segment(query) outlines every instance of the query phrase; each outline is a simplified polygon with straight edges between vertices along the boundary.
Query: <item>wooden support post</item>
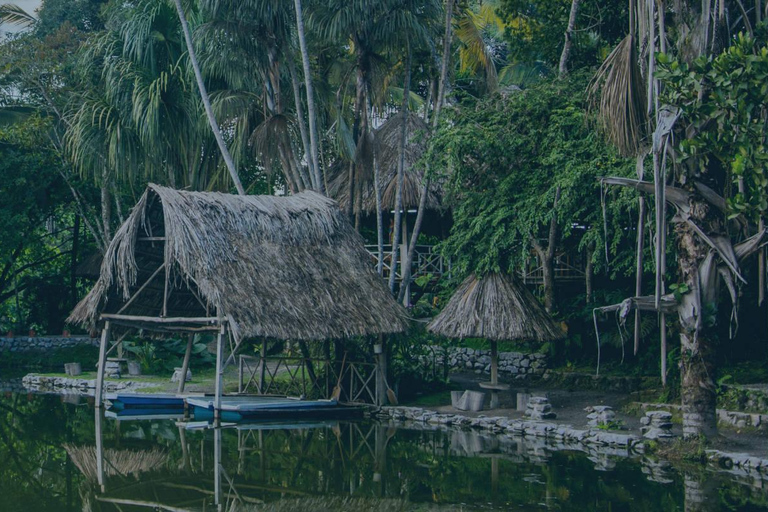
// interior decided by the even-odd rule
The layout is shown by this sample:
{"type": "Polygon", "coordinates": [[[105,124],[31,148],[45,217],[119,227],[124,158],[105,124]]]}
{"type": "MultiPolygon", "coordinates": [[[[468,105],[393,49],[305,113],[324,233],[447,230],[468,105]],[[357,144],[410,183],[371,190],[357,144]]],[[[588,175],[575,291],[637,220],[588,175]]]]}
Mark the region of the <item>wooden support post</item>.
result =
{"type": "Polygon", "coordinates": [[[238,356],[238,393],[243,393],[244,379],[243,375],[244,373],[244,361],[242,356],[238,356]]]}
{"type": "Polygon", "coordinates": [[[226,325],[222,324],[217,337],[216,362],[215,398],[214,403],[214,414],[215,420],[220,420],[221,416],[221,404],[223,388],[223,372],[222,365],[224,342],[224,337],[226,333],[226,325]]]}
{"type": "Polygon", "coordinates": [[[265,384],[265,375],[267,360],[266,362],[267,346],[267,339],[263,338],[261,347],[260,352],[259,380],[259,394],[264,394],[265,384]]]}
{"type": "Polygon", "coordinates": [[[105,370],[106,356],[106,347],[110,337],[110,322],[106,321],[102,330],[101,337],[97,370],[97,376],[95,394],[95,404],[96,408],[100,408],[102,406],[103,394],[103,387],[105,370]]]}
{"type": "Polygon", "coordinates": [[[663,386],[666,387],[667,381],[667,342],[666,319],[666,314],[662,312],[659,316],[660,329],[661,347],[661,378],[663,386]]]}
{"type": "Polygon", "coordinates": [[[194,334],[189,334],[185,354],[183,361],[181,373],[179,381],[178,390],[177,388],[178,393],[182,393],[185,389],[186,377],[191,357],[191,353],[193,345],[194,334]]]}
{"type": "MultiPolygon", "coordinates": [[[[494,386],[498,384],[498,343],[494,339],[491,343],[491,382],[494,386]]],[[[491,389],[490,409],[495,409],[499,407],[498,389],[491,389]]]]}
{"type": "Polygon", "coordinates": [[[105,492],[104,455],[103,442],[102,423],[103,411],[99,408],[95,408],[95,430],[96,452],[97,480],[101,493],[105,492]]]}
{"type": "Polygon", "coordinates": [[[376,370],[377,374],[376,381],[376,405],[381,406],[387,403],[387,399],[385,377],[382,361],[384,354],[384,336],[380,334],[378,340],[374,347],[374,352],[376,363],[376,370]]]}
{"type": "Polygon", "coordinates": [[[215,428],[214,431],[214,501],[218,511],[222,511],[221,480],[221,443],[222,439],[221,428],[215,428]]]}

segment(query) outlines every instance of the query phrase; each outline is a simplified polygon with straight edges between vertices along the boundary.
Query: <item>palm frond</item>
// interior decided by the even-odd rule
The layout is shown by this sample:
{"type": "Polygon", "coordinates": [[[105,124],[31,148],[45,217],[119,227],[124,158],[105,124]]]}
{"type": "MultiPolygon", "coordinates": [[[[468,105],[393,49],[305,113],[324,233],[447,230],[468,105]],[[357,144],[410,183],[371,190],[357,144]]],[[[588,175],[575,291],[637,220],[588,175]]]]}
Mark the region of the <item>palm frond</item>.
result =
{"type": "Polygon", "coordinates": [[[589,87],[590,105],[597,110],[597,119],[600,129],[623,156],[636,156],[648,132],[648,119],[646,111],[645,89],[641,72],[639,67],[636,40],[632,35],[628,35],[617,46],[600,67],[589,87]]]}
{"type": "Polygon", "coordinates": [[[29,13],[17,5],[8,3],[9,4],[0,5],[0,23],[9,23],[24,28],[32,28],[38,21],[37,17],[29,13]]]}

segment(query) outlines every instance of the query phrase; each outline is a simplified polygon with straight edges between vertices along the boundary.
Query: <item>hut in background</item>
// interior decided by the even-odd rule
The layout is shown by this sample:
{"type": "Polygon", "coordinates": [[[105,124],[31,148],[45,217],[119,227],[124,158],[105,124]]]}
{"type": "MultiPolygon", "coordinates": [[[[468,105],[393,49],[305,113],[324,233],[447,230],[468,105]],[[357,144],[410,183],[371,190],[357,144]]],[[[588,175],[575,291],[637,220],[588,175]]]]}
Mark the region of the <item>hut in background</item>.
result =
{"type": "Polygon", "coordinates": [[[288,197],[260,196],[238,196],[221,193],[180,191],[151,184],[111,242],[102,264],[100,277],[91,291],[76,307],[67,321],[90,328],[103,321],[96,403],[100,403],[106,347],[112,325],[118,329],[142,329],[164,333],[217,331],[217,398],[220,394],[223,346],[227,331],[232,333],[234,351],[242,339],[253,337],[300,340],[319,340],[400,332],[407,328],[407,315],[390,294],[380,277],[370,267],[363,242],[332,200],[311,191],[288,197]]]}
{"type": "Polygon", "coordinates": [[[491,365],[491,381],[479,385],[492,391],[491,408],[498,407],[498,391],[507,391],[509,386],[498,382],[498,341],[530,341],[543,343],[563,338],[564,334],[528,289],[513,277],[506,274],[492,273],[480,278],[472,274],[460,285],[444,308],[428,325],[427,329],[432,333],[451,338],[485,338],[491,341],[492,358],[491,365]]]}

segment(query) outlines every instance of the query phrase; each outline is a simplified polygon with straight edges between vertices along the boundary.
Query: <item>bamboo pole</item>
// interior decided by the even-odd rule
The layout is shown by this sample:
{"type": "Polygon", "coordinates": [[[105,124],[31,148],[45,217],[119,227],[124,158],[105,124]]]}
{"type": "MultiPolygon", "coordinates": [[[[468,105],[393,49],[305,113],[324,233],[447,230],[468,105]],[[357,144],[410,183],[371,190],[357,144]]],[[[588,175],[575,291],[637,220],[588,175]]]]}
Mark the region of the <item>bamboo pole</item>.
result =
{"type": "Polygon", "coordinates": [[[106,320],[101,335],[97,372],[97,376],[95,394],[95,406],[98,410],[102,405],[103,395],[103,386],[106,358],[106,346],[109,340],[110,334],[110,322],[106,320]]]}
{"type": "MultiPolygon", "coordinates": [[[[498,385],[498,342],[495,340],[491,340],[491,384],[494,386],[498,385]]],[[[490,409],[497,409],[499,405],[498,389],[491,389],[490,409]]]]}

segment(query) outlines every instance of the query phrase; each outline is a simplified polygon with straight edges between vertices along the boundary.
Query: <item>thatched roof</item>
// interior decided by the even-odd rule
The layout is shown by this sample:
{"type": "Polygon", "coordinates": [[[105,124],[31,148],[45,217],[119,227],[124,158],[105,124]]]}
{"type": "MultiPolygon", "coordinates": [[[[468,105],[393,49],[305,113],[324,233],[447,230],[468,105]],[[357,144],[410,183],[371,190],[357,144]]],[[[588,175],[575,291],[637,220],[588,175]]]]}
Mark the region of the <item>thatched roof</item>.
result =
{"type": "Polygon", "coordinates": [[[493,273],[479,279],[473,274],[461,284],[442,311],[430,322],[427,329],[433,333],[453,338],[485,338],[497,341],[510,340],[545,342],[560,339],[565,335],[526,287],[513,277],[505,274],[493,273]]]}
{"type": "MultiPolygon", "coordinates": [[[[239,196],[221,193],[180,191],[151,184],[109,245],[96,286],[76,307],[68,321],[87,326],[95,325],[102,313],[116,313],[163,263],[170,269],[166,317],[190,317],[227,316],[233,333],[239,339],[246,337],[268,337],[284,339],[323,339],[404,331],[407,326],[407,315],[391,296],[383,281],[374,271],[362,241],[332,200],[311,191],[287,197],[261,196],[239,196]]],[[[161,316],[166,275],[162,271],[121,314],[139,316],[161,316]]]]}
{"type": "MultiPolygon", "coordinates": [[[[399,157],[399,146],[403,115],[397,114],[388,119],[374,134],[371,144],[377,144],[377,152],[381,176],[382,200],[382,210],[387,211],[394,211],[397,187],[397,172],[399,157]]],[[[423,181],[423,171],[416,166],[424,151],[423,137],[427,127],[419,116],[413,114],[408,117],[408,128],[409,138],[406,147],[404,166],[403,204],[406,209],[416,209],[420,201],[420,192],[423,181]]],[[[337,169],[329,184],[328,194],[340,203],[342,209],[346,208],[349,200],[349,174],[347,164],[337,169]]],[[[358,189],[362,199],[362,211],[375,214],[376,204],[373,174],[362,176],[363,182],[358,189]]],[[[434,180],[429,187],[426,206],[430,210],[441,210],[442,186],[434,180]]],[[[365,155],[364,159],[372,159],[372,153],[368,147],[360,151],[365,155]]],[[[368,161],[365,169],[372,169],[373,165],[372,161],[368,161]]]]}

